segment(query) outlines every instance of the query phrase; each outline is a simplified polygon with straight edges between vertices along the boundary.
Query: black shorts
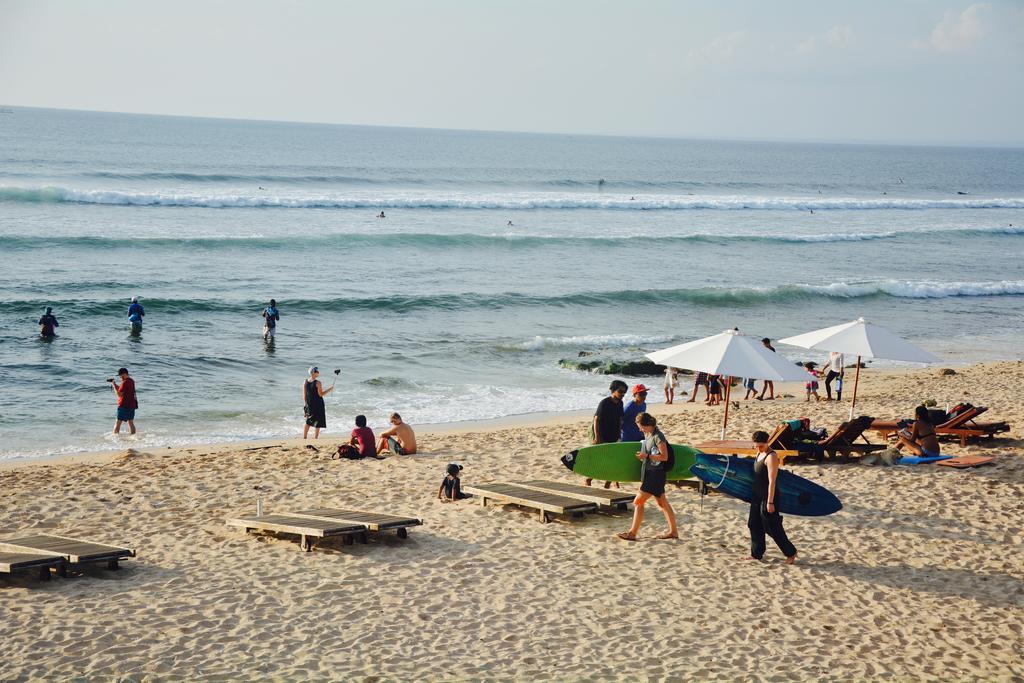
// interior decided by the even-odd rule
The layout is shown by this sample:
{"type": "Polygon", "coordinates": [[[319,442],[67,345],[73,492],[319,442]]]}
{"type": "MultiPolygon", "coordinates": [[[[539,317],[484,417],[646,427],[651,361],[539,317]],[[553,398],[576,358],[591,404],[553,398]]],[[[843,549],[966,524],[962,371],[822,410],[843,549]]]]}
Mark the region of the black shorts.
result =
{"type": "Polygon", "coordinates": [[[664,496],[666,483],[666,473],[662,470],[651,471],[649,469],[645,474],[640,487],[640,491],[656,497],[664,496]]]}

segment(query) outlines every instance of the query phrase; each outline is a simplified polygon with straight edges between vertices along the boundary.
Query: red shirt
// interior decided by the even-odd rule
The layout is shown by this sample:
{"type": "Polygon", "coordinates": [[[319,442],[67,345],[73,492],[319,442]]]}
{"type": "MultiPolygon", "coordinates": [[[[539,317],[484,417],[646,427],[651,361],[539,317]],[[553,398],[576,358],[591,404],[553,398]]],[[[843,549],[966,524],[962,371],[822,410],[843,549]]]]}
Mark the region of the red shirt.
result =
{"type": "Polygon", "coordinates": [[[128,409],[137,409],[138,407],[135,389],[135,384],[133,379],[128,376],[117,389],[118,401],[118,407],[128,409]]]}
{"type": "Polygon", "coordinates": [[[357,440],[360,452],[363,457],[373,457],[376,455],[375,440],[373,432],[369,427],[357,427],[352,430],[351,436],[357,440]]]}

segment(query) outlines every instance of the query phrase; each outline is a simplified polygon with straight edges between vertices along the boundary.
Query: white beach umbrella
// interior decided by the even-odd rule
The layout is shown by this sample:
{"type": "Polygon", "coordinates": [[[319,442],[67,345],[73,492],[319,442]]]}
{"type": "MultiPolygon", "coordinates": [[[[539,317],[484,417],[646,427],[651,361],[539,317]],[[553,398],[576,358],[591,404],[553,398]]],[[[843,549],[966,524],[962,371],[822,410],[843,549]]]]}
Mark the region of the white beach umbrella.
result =
{"type": "MultiPolygon", "coordinates": [[[[647,358],[658,364],[731,377],[740,377],[776,381],[805,381],[808,377],[806,371],[763,346],[761,342],[742,335],[735,329],[647,354],[647,358]]],[[[725,411],[721,433],[724,438],[728,418],[730,381],[726,381],[725,411]]]]}
{"type": "Polygon", "coordinates": [[[859,372],[862,358],[877,358],[911,362],[926,363],[939,362],[938,358],[931,354],[918,348],[884,328],[860,318],[854,321],[782,339],[778,342],[803,348],[854,355],[857,357],[854,390],[850,408],[850,418],[853,418],[859,380],[859,372]]]}

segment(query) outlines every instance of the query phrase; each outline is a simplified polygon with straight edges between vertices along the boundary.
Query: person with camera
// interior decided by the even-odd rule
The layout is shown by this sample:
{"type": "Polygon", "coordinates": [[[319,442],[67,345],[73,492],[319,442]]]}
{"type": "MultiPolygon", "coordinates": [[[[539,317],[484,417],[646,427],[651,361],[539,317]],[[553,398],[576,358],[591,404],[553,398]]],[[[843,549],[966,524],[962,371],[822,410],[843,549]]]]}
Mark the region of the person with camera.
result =
{"type": "MultiPolygon", "coordinates": [[[[323,397],[330,393],[334,390],[334,384],[325,390],[318,378],[320,373],[317,366],[309,367],[308,378],[304,381],[303,388],[304,411],[305,421],[302,439],[307,439],[310,427],[314,428],[313,439],[318,439],[320,430],[326,427],[326,409],[323,397]]],[[[340,370],[334,372],[339,375],[340,370]]]]}
{"type": "Polygon", "coordinates": [[[115,377],[107,380],[111,385],[117,399],[117,415],[113,433],[118,435],[123,422],[127,422],[131,434],[136,434],[134,419],[138,404],[134,380],[130,377],[128,369],[123,367],[118,370],[119,381],[115,377]]]}

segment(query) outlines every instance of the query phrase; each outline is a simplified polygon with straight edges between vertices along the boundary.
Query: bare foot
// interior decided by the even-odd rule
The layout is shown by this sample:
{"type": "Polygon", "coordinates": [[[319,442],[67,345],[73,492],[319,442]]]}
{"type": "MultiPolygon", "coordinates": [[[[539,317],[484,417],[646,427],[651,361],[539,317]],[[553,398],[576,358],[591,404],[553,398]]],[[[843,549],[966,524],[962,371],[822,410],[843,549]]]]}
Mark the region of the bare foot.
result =
{"type": "Polygon", "coordinates": [[[587,486],[591,486],[592,482],[592,478],[589,478],[589,477],[585,479],[585,485],[587,486]]]}
{"type": "Polygon", "coordinates": [[[657,539],[663,540],[674,539],[678,539],[678,533],[665,532],[656,536],[657,539]]]}
{"type": "Polygon", "coordinates": [[[752,556],[747,556],[742,559],[749,561],[761,561],[760,558],[756,558],[752,556]]]}
{"type": "Polygon", "coordinates": [[[793,556],[789,557],[786,558],[785,563],[785,564],[789,565],[793,565],[796,563],[797,559],[797,555],[796,552],[793,556]]]}
{"type": "Polygon", "coordinates": [[[632,533],[628,531],[624,532],[621,532],[616,535],[619,539],[627,541],[636,541],[636,536],[632,533]]]}

